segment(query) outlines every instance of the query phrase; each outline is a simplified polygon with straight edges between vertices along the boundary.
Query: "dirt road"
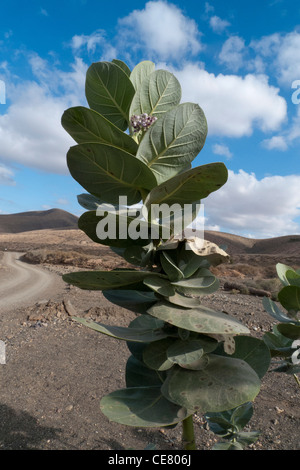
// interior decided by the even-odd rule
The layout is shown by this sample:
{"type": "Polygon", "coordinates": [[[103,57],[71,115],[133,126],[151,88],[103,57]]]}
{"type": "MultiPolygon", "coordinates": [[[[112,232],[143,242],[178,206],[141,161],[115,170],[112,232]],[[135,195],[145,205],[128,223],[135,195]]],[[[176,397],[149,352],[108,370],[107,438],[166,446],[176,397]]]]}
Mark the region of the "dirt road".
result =
{"type": "Polygon", "coordinates": [[[13,252],[4,252],[1,262],[0,279],[0,312],[6,311],[19,306],[27,306],[35,302],[43,299],[45,294],[50,290],[52,290],[56,280],[56,276],[50,272],[38,266],[26,264],[20,260],[21,253],[13,252]]]}

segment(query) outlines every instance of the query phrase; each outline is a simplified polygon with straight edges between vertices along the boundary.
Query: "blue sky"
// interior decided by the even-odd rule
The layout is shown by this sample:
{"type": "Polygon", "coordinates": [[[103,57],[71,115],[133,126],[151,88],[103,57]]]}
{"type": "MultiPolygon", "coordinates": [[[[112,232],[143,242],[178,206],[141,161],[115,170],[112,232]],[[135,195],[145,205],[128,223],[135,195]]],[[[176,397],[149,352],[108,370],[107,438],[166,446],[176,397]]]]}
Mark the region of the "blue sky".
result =
{"type": "Polygon", "coordinates": [[[216,0],[107,2],[92,0],[32,0],[28,2],[13,0],[2,0],[0,20],[0,79],[5,86],[5,93],[0,89],[0,213],[13,213],[57,207],[79,215],[84,210],[78,205],[76,195],[85,192],[71,177],[66,166],[66,154],[73,141],[61,127],[60,120],[63,111],[71,106],[87,105],[84,94],[85,72],[92,62],[117,58],[125,61],[132,69],[140,60],[153,60],[158,68],[168,69],[176,75],[182,86],[182,100],[198,103],[206,114],[209,131],[205,146],[194,162],[194,166],[216,161],[224,161],[229,171],[229,179],[225,186],[205,200],[206,228],[258,238],[300,233],[300,4],[293,0],[272,0],[245,2],[234,0],[223,2],[216,0]]]}

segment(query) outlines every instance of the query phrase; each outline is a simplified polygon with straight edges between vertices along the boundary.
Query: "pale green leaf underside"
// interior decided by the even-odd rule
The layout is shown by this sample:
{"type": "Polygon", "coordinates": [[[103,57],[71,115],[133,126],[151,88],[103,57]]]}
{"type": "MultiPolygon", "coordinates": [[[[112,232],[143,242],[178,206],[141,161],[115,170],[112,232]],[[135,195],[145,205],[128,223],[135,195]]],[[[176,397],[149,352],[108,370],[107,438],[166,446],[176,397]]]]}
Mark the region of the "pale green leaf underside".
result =
{"type": "Polygon", "coordinates": [[[170,402],[161,394],[160,387],[155,386],[151,387],[135,387],[118,390],[111,393],[103,398],[100,403],[100,410],[107,416],[109,420],[125,425],[139,427],[161,427],[177,423],[183,420],[190,414],[185,409],[170,402]]]}
{"type": "Polygon", "coordinates": [[[63,275],[63,280],[70,284],[85,290],[100,290],[123,289],[138,289],[141,287],[145,289],[143,282],[144,279],[149,276],[153,277],[154,275],[159,276],[161,274],[145,271],[123,270],[115,270],[113,271],[89,271],[75,272],[63,275]]]}
{"type": "Polygon", "coordinates": [[[204,145],[207,133],[207,123],[203,111],[197,104],[189,103],[183,103],[169,111],[151,127],[142,140],[137,153],[137,157],[150,167],[156,177],[158,184],[175,175],[187,167],[199,153],[204,145]]]}
{"type": "Polygon", "coordinates": [[[142,82],[134,96],[130,108],[130,116],[135,114],[139,115],[145,113],[160,117],[164,113],[180,103],[181,95],[181,88],[180,84],[174,75],[167,71],[163,70],[158,70],[153,72],[146,78],[142,82]]]}
{"type": "Polygon", "coordinates": [[[187,370],[177,366],[171,369],[167,379],[161,389],[164,396],[178,405],[203,413],[208,412],[219,412],[231,409],[244,403],[253,400],[259,392],[260,386],[260,381],[254,370],[244,361],[234,358],[235,359],[210,354],[207,366],[200,370],[187,370]]]}
{"type": "Polygon", "coordinates": [[[120,340],[137,342],[144,343],[156,342],[157,341],[166,338],[167,334],[161,329],[134,328],[130,328],[106,325],[96,322],[82,318],[74,317],[73,319],[78,322],[94,330],[106,335],[120,340]]]}
{"type": "Polygon", "coordinates": [[[158,302],[147,311],[153,316],[178,327],[197,332],[207,334],[236,334],[249,333],[248,328],[229,316],[221,312],[215,311],[206,307],[201,305],[197,308],[187,309],[181,308],[165,302],[158,302]]]}
{"type": "Polygon", "coordinates": [[[138,90],[142,83],[155,69],[155,65],[153,62],[149,61],[142,61],[134,67],[130,75],[130,78],[133,84],[136,91],[138,90]]]}

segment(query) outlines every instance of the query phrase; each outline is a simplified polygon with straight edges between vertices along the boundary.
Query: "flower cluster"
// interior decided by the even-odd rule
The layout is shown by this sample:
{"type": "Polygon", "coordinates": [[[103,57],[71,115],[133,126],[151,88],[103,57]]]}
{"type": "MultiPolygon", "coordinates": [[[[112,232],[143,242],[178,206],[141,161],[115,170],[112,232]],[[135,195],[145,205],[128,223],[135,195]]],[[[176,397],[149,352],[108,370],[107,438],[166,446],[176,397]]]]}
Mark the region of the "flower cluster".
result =
{"type": "Polygon", "coordinates": [[[144,113],[140,115],[133,115],[130,120],[135,133],[140,131],[141,130],[146,131],[157,119],[157,117],[151,116],[145,113],[144,113]]]}

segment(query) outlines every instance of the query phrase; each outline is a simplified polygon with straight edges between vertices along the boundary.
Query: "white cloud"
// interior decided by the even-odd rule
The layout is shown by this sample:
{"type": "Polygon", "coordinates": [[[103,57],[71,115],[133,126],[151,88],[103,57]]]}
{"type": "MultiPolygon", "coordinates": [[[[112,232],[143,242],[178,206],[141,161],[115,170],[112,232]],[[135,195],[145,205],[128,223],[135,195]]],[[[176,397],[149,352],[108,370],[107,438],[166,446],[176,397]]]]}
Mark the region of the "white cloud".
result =
{"type": "Polygon", "coordinates": [[[14,176],[14,174],[12,170],[5,166],[1,164],[0,165],[0,185],[15,185],[14,176]]]}
{"type": "Polygon", "coordinates": [[[300,41],[300,34],[297,30],[286,34],[275,33],[264,37],[257,41],[252,41],[250,45],[254,50],[264,58],[272,61],[268,64],[271,68],[275,68],[276,75],[280,83],[290,87],[294,80],[300,79],[300,63],[299,59],[300,41]]]}
{"type": "Polygon", "coordinates": [[[271,150],[275,150],[284,151],[288,149],[288,146],[285,137],[281,136],[273,136],[273,137],[269,139],[265,139],[262,143],[262,144],[266,149],[271,150]]]}
{"type": "Polygon", "coordinates": [[[205,214],[209,225],[215,224],[221,227],[221,230],[246,236],[251,232],[255,238],[265,238],[299,233],[300,226],[295,219],[300,216],[300,195],[299,191],[300,181],[300,175],[276,176],[268,176],[258,181],[254,173],[250,174],[242,170],[237,173],[229,170],[229,177],[226,184],[216,192],[211,194],[204,202],[205,206],[205,214]]]}
{"type": "Polygon", "coordinates": [[[47,63],[36,55],[31,55],[30,61],[34,73],[40,80],[24,82],[14,86],[11,82],[9,88],[11,90],[9,98],[12,104],[8,108],[5,114],[0,115],[0,138],[1,142],[0,155],[0,161],[11,164],[12,162],[54,173],[68,173],[66,162],[66,154],[70,146],[76,143],[61,126],[61,117],[65,109],[71,106],[84,104],[84,85],[86,66],[80,59],[76,60],[68,73],[55,69],[51,69],[47,63]]]}
{"type": "Polygon", "coordinates": [[[74,35],[70,43],[72,49],[76,55],[79,51],[86,47],[88,53],[94,54],[97,48],[100,47],[101,49],[101,58],[98,60],[111,60],[117,56],[117,52],[115,48],[108,42],[105,36],[105,31],[101,30],[97,30],[89,35],[74,35]]]}
{"type": "Polygon", "coordinates": [[[232,158],[233,154],[230,151],[228,147],[228,146],[221,144],[214,144],[213,147],[213,153],[217,155],[224,156],[229,159],[232,158]]]}
{"type": "Polygon", "coordinates": [[[219,17],[215,15],[210,18],[209,23],[214,32],[218,33],[222,33],[229,25],[230,27],[230,22],[226,21],[228,20],[223,20],[219,17]]]}
{"type": "Polygon", "coordinates": [[[226,65],[229,68],[235,72],[237,72],[244,64],[245,43],[243,39],[238,36],[232,36],[226,40],[222,47],[219,57],[220,61],[226,65]]]}
{"type": "Polygon", "coordinates": [[[178,60],[188,54],[197,54],[202,48],[199,38],[199,33],[195,21],[185,16],[178,7],[165,1],[148,1],[143,10],[135,10],[126,17],[119,20],[119,32],[122,42],[125,43],[127,49],[135,50],[142,48],[149,54],[161,60],[178,60]]]}
{"type": "Polygon", "coordinates": [[[214,75],[194,64],[189,64],[180,70],[172,70],[182,85],[183,96],[182,100],[196,102],[203,108],[207,118],[209,135],[220,135],[234,137],[250,136],[254,129],[257,128],[263,131],[276,131],[287,117],[287,105],[285,99],[279,96],[279,89],[269,85],[267,76],[250,74],[243,77],[235,75],[214,75]]]}

